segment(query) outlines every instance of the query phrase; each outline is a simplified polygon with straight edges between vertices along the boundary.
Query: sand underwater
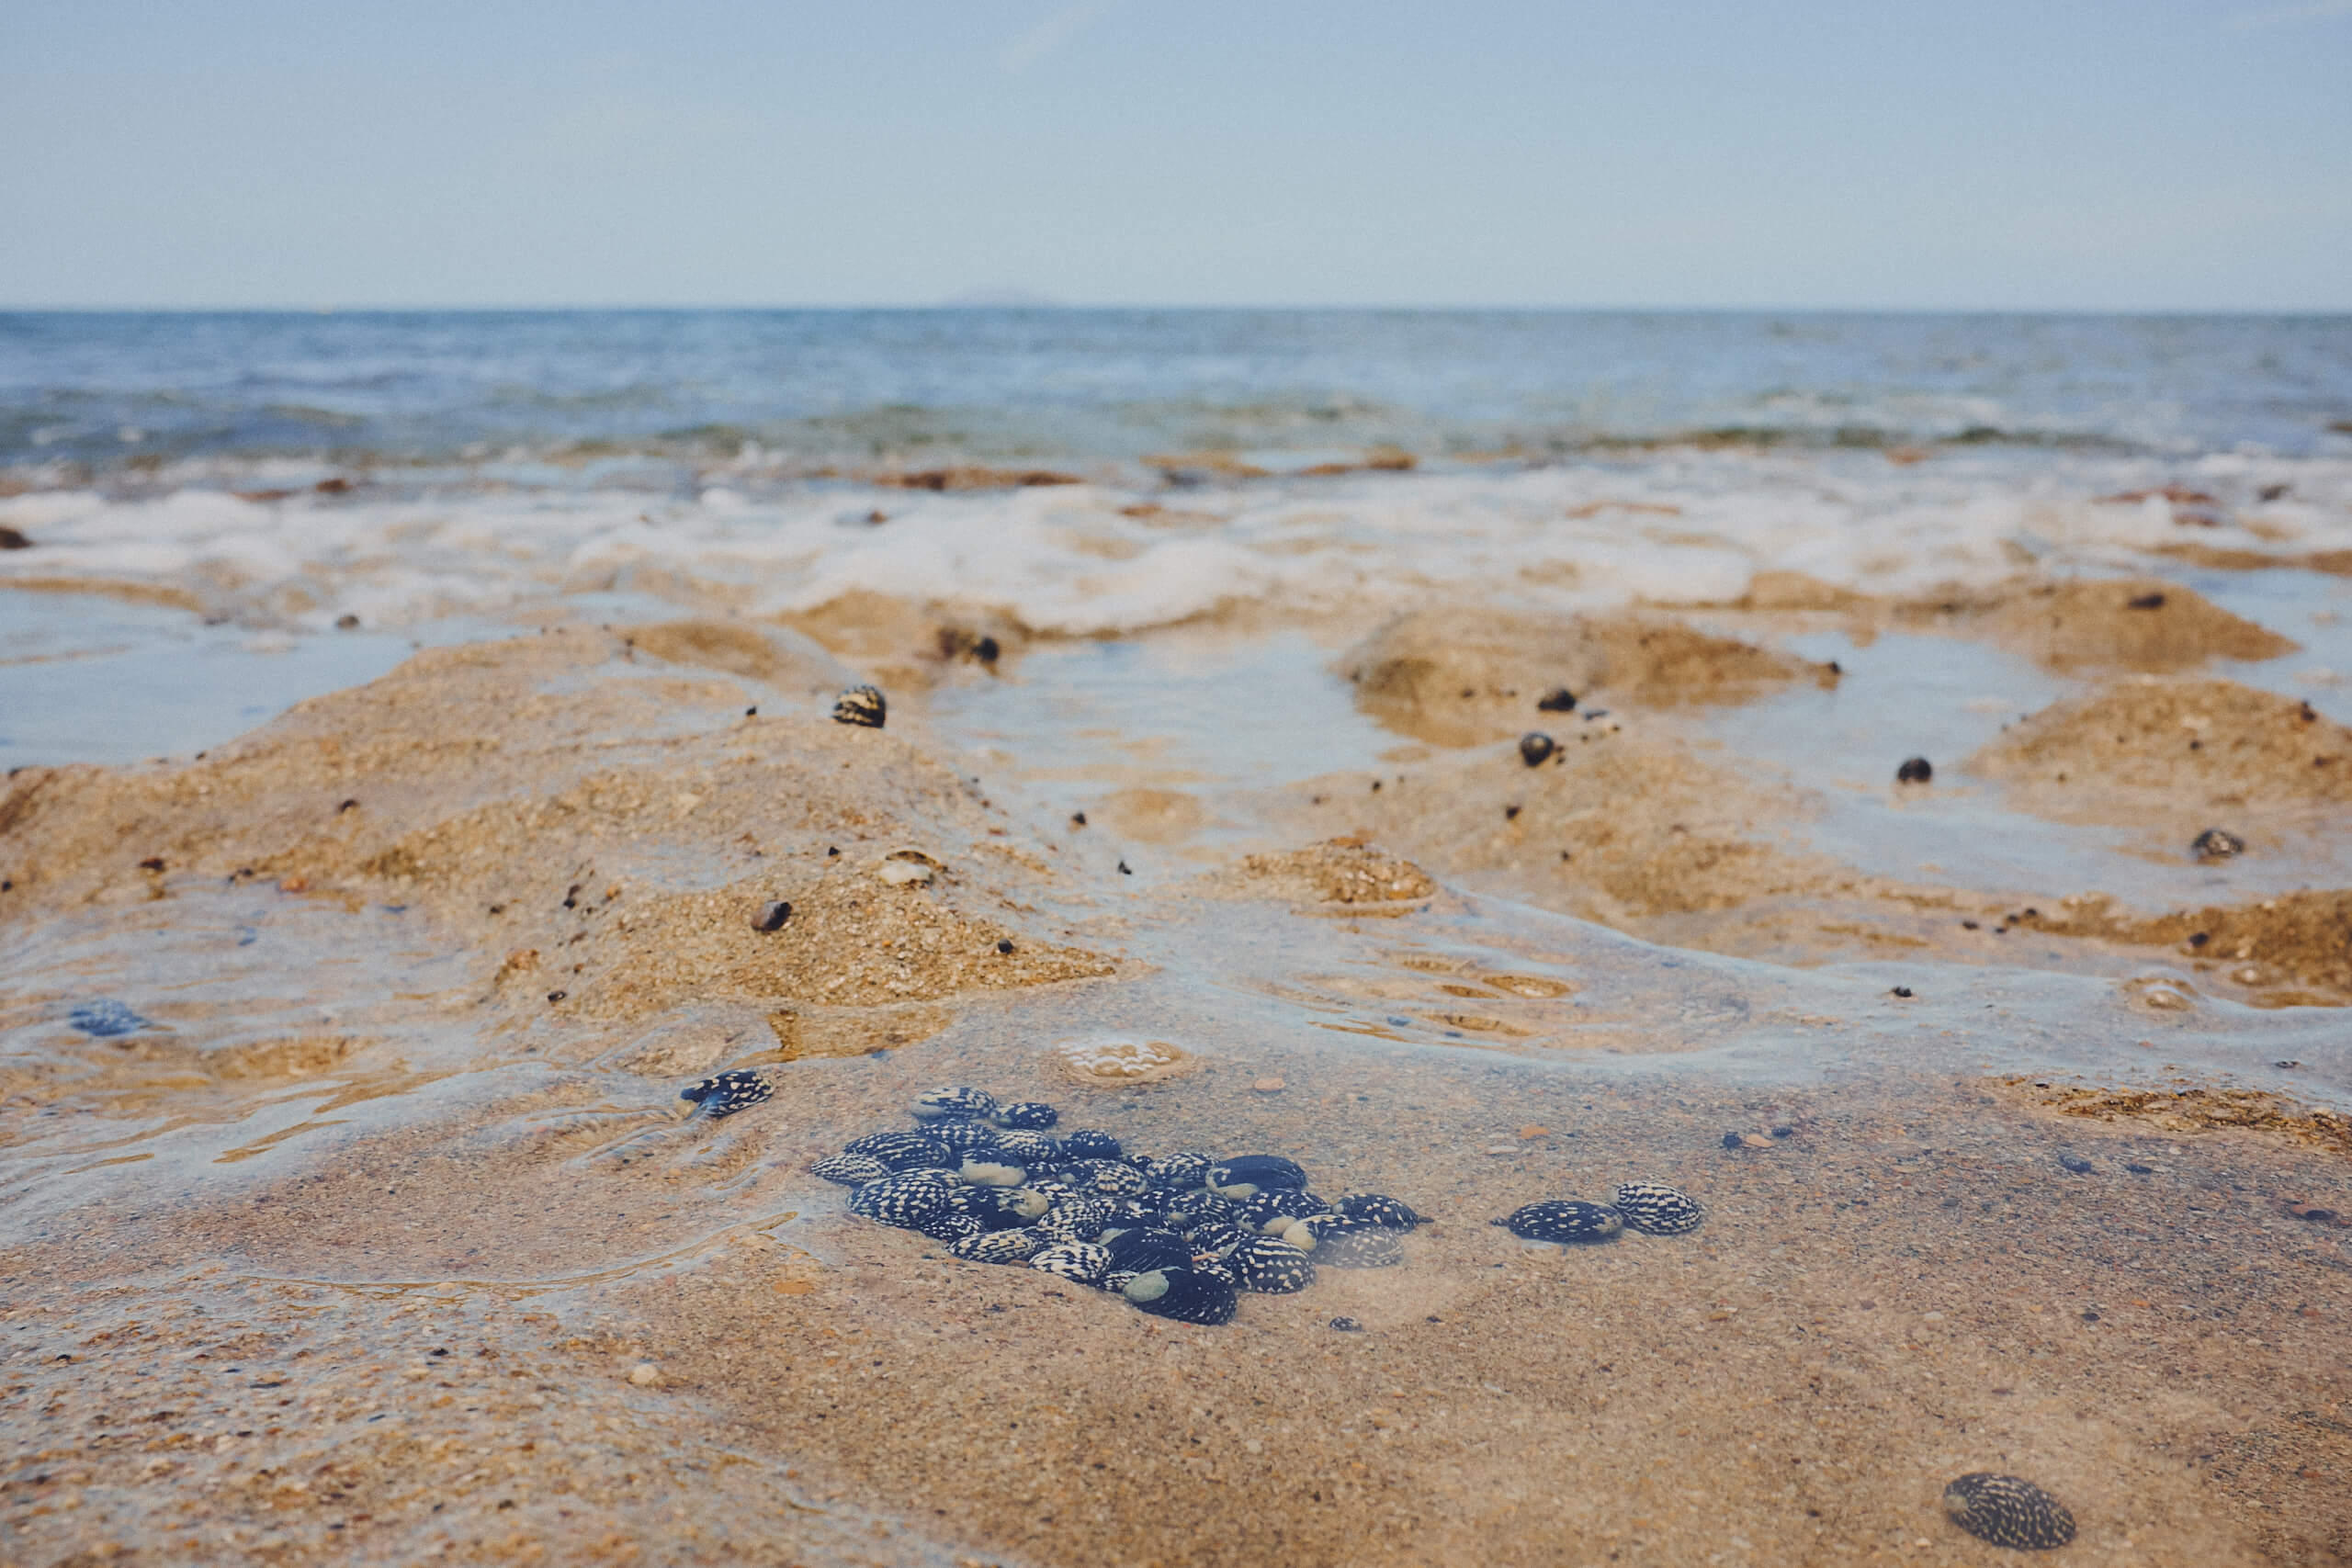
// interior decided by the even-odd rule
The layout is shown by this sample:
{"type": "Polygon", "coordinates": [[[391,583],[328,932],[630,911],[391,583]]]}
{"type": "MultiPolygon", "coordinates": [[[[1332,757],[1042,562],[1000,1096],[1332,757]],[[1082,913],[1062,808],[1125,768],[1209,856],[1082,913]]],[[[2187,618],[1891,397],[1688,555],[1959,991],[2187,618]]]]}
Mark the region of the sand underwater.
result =
{"type": "MultiPolygon", "coordinates": [[[[74,527],[133,505],[21,498],[6,597],[83,617],[213,615],[238,637],[387,637],[376,667],[316,666],[319,694],[164,760],[17,765],[0,790],[0,1553],[22,1564],[363,1562],[1114,1564],[1990,1563],[2028,1560],[1948,1520],[1945,1483],[1986,1470],[2046,1487],[2078,1524],[2057,1565],[2352,1562],[2352,717],[2315,660],[2346,660],[2352,464],[2298,471],[2294,497],[2226,468],[2065,503],[2119,527],[2064,547],[1826,575],[1789,550],[1752,571],[1561,598],[1532,567],[1414,574],[1399,524],[1395,592],[1331,580],[1084,625],[1087,604],[1165,585],[1065,573],[1026,615],[992,592],[802,578],[790,602],[761,600],[721,536],[745,502],[705,494],[706,570],[560,538],[499,602],[384,611],[388,560],[435,572],[416,497],[289,485],[220,507],[363,522],[299,567],[134,570],[74,527]],[[1327,1268],[1300,1293],[1246,1294],[1229,1325],[1170,1322],[1049,1272],[963,1260],[933,1237],[857,1218],[811,1163],[962,1084],[1148,1151],[1291,1156],[1321,1193],[1386,1192],[1429,1215],[1393,1268],[1327,1268]],[[1627,1180],[1668,1182],[1705,1206],[1697,1230],[1569,1247],[1524,1242],[1488,1222],[1539,1199],[1605,1200],[1627,1180]],[[679,1091],[724,1069],[757,1073],[772,1097],[714,1119],[679,1091]],[[835,694],[870,681],[888,694],[886,728],[835,724],[835,694]]],[[[1662,457],[1645,479],[1557,463],[1412,474],[1390,455],[1298,473],[949,474],[823,492],[883,552],[898,515],[1055,531],[1102,571],[1250,525],[1269,573],[1365,550],[1351,516],[1446,516],[1471,487],[1509,489],[1521,523],[1677,545],[1713,486],[1827,484],[1815,457],[1705,451],[1662,457]]],[[[1837,458],[1930,475],[1965,451],[1837,458]]]]}

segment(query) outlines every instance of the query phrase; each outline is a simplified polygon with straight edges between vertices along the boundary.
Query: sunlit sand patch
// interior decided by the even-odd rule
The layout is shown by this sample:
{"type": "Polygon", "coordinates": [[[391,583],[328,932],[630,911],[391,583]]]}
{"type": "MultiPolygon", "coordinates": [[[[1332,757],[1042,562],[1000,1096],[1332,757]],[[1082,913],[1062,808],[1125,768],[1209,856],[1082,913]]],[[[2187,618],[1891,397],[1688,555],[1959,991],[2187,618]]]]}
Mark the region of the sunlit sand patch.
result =
{"type": "Polygon", "coordinates": [[[1053,1048],[1049,1056],[1063,1074],[1077,1082],[1096,1087],[1115,1087],[1159,1081],[1190,1072],[1199,1065],[1190,1053],[1167,1042],[1088,1040],[1065,1043],[1053,1048]]]}

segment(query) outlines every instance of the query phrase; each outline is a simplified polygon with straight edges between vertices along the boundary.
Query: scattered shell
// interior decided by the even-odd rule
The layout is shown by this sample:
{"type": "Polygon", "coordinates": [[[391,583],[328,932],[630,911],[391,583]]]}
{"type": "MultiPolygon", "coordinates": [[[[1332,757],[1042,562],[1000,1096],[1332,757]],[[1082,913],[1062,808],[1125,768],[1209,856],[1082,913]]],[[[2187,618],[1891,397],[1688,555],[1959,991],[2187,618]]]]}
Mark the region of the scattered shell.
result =
{"type": "Polygon", "coordinates": [[[114,999],[100,999],[74,1008],[67,1017],[72,1028],[95,1037],[108,1038],[127,1034],[150,1027],[150,1021],[125,1004],[114,999]]]}
{"type": "Polygon", "coordinates": [[[1404,1252],[1396,1233],[1385,1227],[1337,1215],[1324,1215],[1297,1222],[1281,1236],[1284,1244],[1312,1254],[1315,1261],[1327,1266],[1347,1268],[1391,1267],[1404,1261],[1404,1252]]]}
{"type": "Polygon", "coordinates": [[[1932,781],[1933,768],[1929,761],[1923,757],[1915,756],[1905,760],[1899,765],[1895,781],[1900,784],[1927,784],[1932,781]]]}
{"type": "Polygon", "coordinates": [[[948,1208],[974,1218],[987,1229],[995,1230],[1022,1227],[1040,1219],[1049,1212],[1050,1201],[1046,1194],[1031,1188],[975,1185],[958,1185],[950,1194],[948,1208]]]}
{"type": "Polygon", "coordinates": [[[2223,829],[2214,827],[2204,829],[2191,841],[2190,852],[2199,861],[2212,861],[2233,857],[2243,852],[2246,847],[2244,839],[2223,829]]]}
{"type": "Polygon", "coordinates": [[[1394,1230],[1408,1230],[1429,1221],[1397,1199],[1377,1194],[1350,1194],[1332,1200],[1329,1206],[1332,1212],[1352,1218],[1364,1220],[1394,1230]]]}
{"type": "Polygon", "coordinates": [[[1193,1249],[1183,1237],[1174,1233],[1153,1229],[1125,1230],[1104,1240],[1114,1268],[1140,1271],[1167,1268],[1184,1268],[1191,1264],[1193,1249]]]}
{"type": "Polygon", "coordinates": [[[1152,1314],[1186,1322],[1213,1325],[1229,1322],[1237,1310],[1238,1299],[1233,1285],[1193,1269],[1173,1268],[1139,1272],[1125,1285],[1121,1294],[1142,1310],[1152,1314]]]}
{"type": "Polygon", "coordinates": [[[1539,766],[1551,758],[1557,750],[1556,744],[1551,737],[1541,732],[1530,732],[1522,736],[1518,744],[1518,750],[1524,763],[1531,768],[1539,766]]]}
{"type": "Polygon", "coordinates": [[[1363,1326],[1357,1320],[1347,1316],[1338,1316],[1329,1320],[1329,1327],[1335,1331],[1345,1332],[1363,1332],[1363,1326]]]}
{"type": "Polygon", "coordinates": [[[1031,1101],[1001,1106],[994,1114],[994,1121],[1002,1127],[1020,1130],[1042,1130],[1056,1126],[1059,1113],[1049,1104],[1031,1101]]]}
{"type": "Polygon", "coordinates": [[[978,1219],[966,1213],[950,1213],[941,1214],[914,1227],[922,1234],[933,1239],[953,1244],[967,1237],[982,1234],[987,1228],[978,1219]]]}
{"type": "Polygon", "coordinates": [[[1570,690],[1565,687],[1555,688],[1540,699],[1537,704],[1538,710],[1544,712],[1573,712],[1577,705],[1577,699],[1570,690]]]}
{"type": "Polygon", "coordinates": [[[890,1175],[890,1168],[869,1156],[841,1154],[818,1160],[809,1167],[811,1173],[826,1180],[848,1186],[857,1186],[890,1175]]]}
{"type": "MultiPolygon", "coordinates": [[[[1202,1189],[1214,1162],[1211,1156],[1193,1151],[1183,1151],[1150,1160],[1143,1167],[1155,1187],[1174,1192],[1193,1193],[1202,1189]]],[[[1201,1191],[1200,1197],[1216,1201],[1215,1195],[1201,1191]]]]}
{"type": "Polygon", "coordinates": [[[1239,1223],[1271,1233],[1280,1233],[1289,1223],[1311,1216],[1330,1215],[1332,1207],[1322,1199],[1304,1191],[1283,1189],[1271,1189],[1259,1190],[1237,1203],[1239,1223]]]}
{"type": "Polygon", "coordinates": [[[1254,1080],[1251,1087],[1254,1092],[1264,1094],[1273,1094],[1282,1092],[1286,1087],[1283,1079],[1277,1077],[1269,1077],[1254,1080]]]}
{"type": "Polygon", "coordinates": [[[1526,1205],[1490,1224],[1506,1227],[1523,1239],[1567,1244],[1593,1243],[1609,1240],[1620,1233],[1625,1221],[1615,1209],[1577,1201],[1551,1201],[1526,1205]]]}
{"type": "Polygon", "coordinates": [[[1118,1140],[1107,1132],[1090,1129],[1078,1129],[1069,1133],[1061,1139],[1061,1148],[1067,1156],[1073,1158],[1093,1160],[1117,1160],[1123,1158],[1124,1151],[1118,1140]]]}
{"type": "Polygon", "coordinates": [[[771,1099],[775,1091],[773,1085],[754,1071],[733,1070],[697,1081],[680,1091],[679,1099],[699,1103],[700,1113],[713,1119],[722,1118],[771,1099]]]}
{"type": "Polygon", "coordinates": [[[2045,1490],[2018,1477],[1985,1472],[1973,1472],[1951,1481],[1941,1495],[1946,1513],[1960,1528],[1995,1545],[2019,1550],[2049,1550],[2065,1546],[2075,1538],[2076,1525],[2069,1511],[2045,1490]]]}
{"type": "Polygon", "coordinates": [[[1020,1187],[1028,1180],[1028,1173],[1023,1168],[996,1161],[967,1158],[957,1170],[958,1179],[968,1185],[1002,1188],[1020,1187]]]}
{"type": "Polygon", "coordinates": [[[1262,1189],[1303,1190],[1307,1184],[1306,1173],[1296,1164],[1280,1156],[1259,1155],[1230,1157],[1211,1168],[1204,1179],[1207,1187],[1228,1198],[1244,1199],[1262,1189]]]}
{"type": "Polygon", "coordinates": [[[1003,1156],[1034,1166],[1050,1166],[1067,1158],[1063,1145],[1044,1134],[1015,1129],[1004,1131],[999,1134],[994,1146],[1003,1156]]]}
{"type": "Polygon", "coordinates": [[[752,925],[755,931],[771,933],[781,929],[793,912],[789,901],[776,900],[764,903],[752,917],[752,925]]]}
{"type": "Polygon", "coordinates": [[[833,711],[836,723],[878,729],[884,728],[887,713],[887,703],[883,693],[870,685],[859,685],[842,692],[837,699],[833,711]]]}
{"type": "Polygon", "coordinates": [[[1622,1184],[1615,1190],[1611,1205],[1622,1217],[1626,1227],[1650,1235],[1683,1235],[1697,1228],[1705,1217],[1702,1207],[1681,1191],[1662,1184],[1639,1182],[1622,1184]]]}
{"type": "Polygon", "coordinates": [[[956,1190],[953,1178],[944,1171],[922,1170],[900,1173],[862,1185],[854,1190],[848,1202],[853,1213],[893,1225],[915,1229],[948,1212],[950,1194],[956,1190]]]}
{"type": "Polygon", "coordinates": [[[1056,1047],[1052,1055],[1058,1067],[1078,1082],[1099,1087],[1141,1083],[1164,1079],[1190,1070],[1195,1065],[1187,1052],[1166,1042],[1118,1042],[1087,1041],[1069,1043],[1056,1047]]]}
{"type": "Polygon", "coordinates": [[[930,1168],[951,1169],[961,1163],[942,1142],[924,1134],[910,1132],[884,1132],[863,1136],[844,1146],[843,1154],[869,1156],[896,1171],[930,1168]]]}
{"type": "Polygon", "coordinates": [[[926,886],[937,875],[935,868],[921,861],[888,859],[876,868],[876,875],[887,885],[894,886],[926,886]]]}
{"type": "Polygon", "coordinates": [[[1068,1280],[1091,1286],[1099,1286],[1112,1269],[1111,1258],[1107,1248],[1084,1240],[1067,1240],[1048,1247],[1035,1254],[1029,1261],[1031,1268],[1068,1280]]]}
{"type": "Polygon", "coordinates": [[[998,1148],[1001,1144],[1000,1135],[994,1127],[984,1122],[958,1120],[934,1121],[925,1125],[924,1133],[953,1152],[969,1155],[973,1151],[998,1148]]]}
{"type": "Polygon", "coordinates": [[[1047,1239],[1030,1228],[1014,1228],[969,1235],[949,1245],[950,1254],[966,1260],[1005,1265],[1027,1263],[1047,1247],[1047,1239]]]}
{"type": "Polygon", "coordinates": [[[949,1119],[985,1120],[994,1116],[998,1109],[997,1100],[985,1091],[968,1087],[953,1087],[934,1089],[917,1097],[910,1112],[919,1120],[949,1119]]]}

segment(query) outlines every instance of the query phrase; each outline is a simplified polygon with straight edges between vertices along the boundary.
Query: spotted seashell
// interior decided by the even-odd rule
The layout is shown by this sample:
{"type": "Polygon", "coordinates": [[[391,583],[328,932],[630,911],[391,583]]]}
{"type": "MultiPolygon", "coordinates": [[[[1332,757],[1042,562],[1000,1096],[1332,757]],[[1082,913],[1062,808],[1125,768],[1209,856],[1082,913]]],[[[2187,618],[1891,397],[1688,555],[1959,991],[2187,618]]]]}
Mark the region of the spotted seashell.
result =
{"type": "Polygon", "coordinates": [[[2076,1525],[2069,1510],[2041,1487],[2018,1477],[1987,1472],[1974,1472],[1956,1478],[1946,1488],[1941,1498],[1948,1516],[1963,1529],[1996,1546],[2018,1550],[2046,1550],[2064,1547],[2075,1538],[2076,1525]]]}
{"type": "Polygon", "coordinates": [[[1164,1268],[1189,1267],[1193,1250],[1184,1238],[1173,1233],[1152,1229],[1125,1230],[1103,1238],[1115,1268],[1141,1271],[1164,1268]]]}
{"type": "Polygon", "coordinates": [[[895,1170],[927,1168],[952,1168],[960,1162],[944,1145],[922,1133],[885,1132],[862,1136],[844,1146],[843,1153],[871,1156],[895,1170]]]}
{"type": "Polygon", "coordinates": [[[1405,1256],[1397,1233],[1385,1227],[1373,1226],[1359,1230],[1347,1230],[1317,1237],[1311,1258],[1319,1265],[1342,1268],[1376,1268],[1395,1266],[1403,1263],[1405,1256]]]}
{"type": "Polygon", "coordinates": [[[995,1149],[999,1146],[1000,1135],[996,1128],[983,1121],[956,1119],[928,1122],[923,1129],[924,1134],[939,1142],[952,1153],[967,1155],[977,1151],[995,1149]]]}
{"type": "Polygon", "coordinates": [[[1608,1241],[1621,1231],[1624,1221],[1615,1209],[1577,1201],[1548,1201],[1527,1205],[1491,1224],[1506,1227],[1523,1239],[1570,1244],[1608,1241]]]}
{"type": "Polygon", "coordinates": [[[1164,1206],[1156,1201],[1158,1194],[1148,1193],[1141,1195],[1114,1198],[1116,1204],[1114,1223],[1129,1225],[1160,1225],[1164,1218],[1164,1206]]]}
{"type": "Polygon", "coordinates": [[[1038,1228],[1063,1240],[1092,1242],[1097,1239],[1116,1215],[1115,1205],[1105,1200],[1078,1196],[1054,1201],[1045,1216],[1036,1222],[1038,1228]]]}
{"type": "Polygon", "coordinates": [[[1188,1229],[1196,1224],[1240,1224],[1239,1207],[1230,1201],[1201,1190],[1181,1194],[1170,1199],[1164,1213],[1168,1223],[1176,1228],[1188,1229]]]}
{"type": "Polygon", "coordinates": [[[1186,1151],[1152,1158],[1144,1168],[1155,1187],[1174,1192],[1189,1192],[1202,1188],[1214,1161],[1204,1154],[1186,1151]]]}
{"type": "Polygon", "coordinates": [[[1229,1322],[1237,1310],[1238,1298],[1232,1284],[1189,1269],[1171,1268],[1140,1272],[1127,1281],[1121,1292],[1126,1300],[1151,1314],[1195,1324],[1214,1325],[1229,1322]]]}
{"type": "Polygon", "coordinates": [[[680,1099],[698,1103],[701,1114],[713,1119],[722,1118],[771,1099],[775,1087],[758,1073],[733,1069],[696,1082],[681,1090],[680,1099]]]}
{"type": "Polygon", "coordinates": [[[854,1187],[891,1175],[890,1168],[868,1156],[842,1154],[825,1157],[815,1162],[809,1167],[811,1173],[826,1180],[854,1187]]]}
{"type": "Polygon", "coordinates": [[[1002,1157],[1026,1165],[1043,1168],[1059,1164],[1064,1158],[1060,1143],[1036,1131],[1009,1130],[1000,1133],[995,1146],[1002,1157]]]}
{"type": "Polygon", "coordinates": [[[981,1233],[967,1236],[950,1245],[949,1251],[956,1257],[972,1261],[997,1264],[1025,1264],[1049,1244],[1033,1229],[1018,1228],[981,1233]]]}
{"type": "Polygon", "coordinates": [[[1552,757],[1558,748],[1551,737],[1541,732],[1528,732],[1519,740],[1518,749],[1524,763],[1531,768],[1538,766],[1552,757]]]}
{"type": "Polygon", "coordinates": [[[2243,838],[2226,829],[2216,827],[2207,829],[2199,833],[2190,844],[2191,854],[2197,859],[2203,862],[2231,858],[2243,852],[2246,846],[2243,838]]]}
{"type": "Polygon", "coordinates": [[[1054,1127],[1058,1120],[1058,1111],[1050,1104],[1031,1101],[1012,1103],[999,1107],[994,1118],[999,1124],[1008,1129],[1040,1130],[1054,1127]]]}
{"type": "Polygon", "coordinates": [[[1698,1228],[1704,1217],[1704,1210],[1693,1200],[1671,1187],[1655,1183],[1625,1183],[1617,1188],[1611,1205],[1622,1215],[1626,1227],[1645,1234],[1659,1235],[1680,1235],[1698,1228]]]}
{"type": "Polygon", "coordinates": [[[1238,1275],[1230,1259],[1219,1257],[1196,1257],[1189,1266],[1193,1271],[1218,1280],[1230,1287],[1238,1289],[1241,1286],[1238,1275]]]}
{"type": "Polygon", "coordinates": [[[1073,1281],[1099,1287],[1111,1270],[1111,1258],[1107,1249],[1096,1244],[1080,1240],[1069,1240],[1052,1245],[1038,1252],[1029,1260],[1031,1268],[1073,1281]]]}
{"type": "Polygon", "coordinates": [[[1409,1230],[1420,1224],[1428,1223],[1428,1217],[1419,1213],[1399,1200],[1378,1194],[1351,1194],[1331,1200],[1331,1211],[1351,1218],[1363,1219],[1393,1230],[1409,1230]]]}
{"type": "Polygon", "coordinates": [[[887,701],[882,692],[871,685],[860,685],[844,690],[837,698],[832,716],[836,723],[856,727],[884,728],[887,714],[887,701]]]}
{"type": "Polygon", "coordinates": [[[992,1096],[982,1090],[967,1087],[949,1087],[931,1090],[918,1097],[911,1107],[911,1112],[918,1120],[926,1121],[949,1119],[985,1120],[996,1113],[997,1103],[992,1096]]]}
{"type": "Polygon", "coordinates": [[[1123,1292],[1125,1286],[1138,1276],[1136,1270],[1114,1269],[1105,1274],[1097,1287],[1111,1292],[1123,1292]]]}
{"type": "Polygon", "coordinates": [[[969,1214],[990,1231],[1025,1226],[1047,1213],[1051,1200],[1029,1188],[959,1185],[951,1191],[947,1207],[953,1212],[969,1214]]]}
{"type": "Polygon", "coordinates": [[[1229,1254],[1250,1235],[1238,1226],[1223,1221],[1213,1221],[1186,1229],[1183,1233],[1196,1258],[1204,1255],[1224,1256],[1229,1254]]]}
{"type": "Polygon", "coordinates": [[[933,1239],[953,1244],[967,1237],[984,1234],[986,1228],[979,1220],[967,1214],[950,1212],[939,1215],[915,1227],[922,1234],[933,1239]]]}
{"type": "Polygon", "coordinates": [[[1123,1156],[1123,1149],[1118,1140],[1107,1133],[1096,1130],[1081,1129],[1064,1134],[1061,1140],[1063,1149],[1068,1157],[1102,1160],[1117,1160],[1123,1156]]]}
{"type": "Polygon", "coordinates": [[[1077,1190],[1121,1197],[1140,1197],[1152,1190],[1146,1175],[1118,1161],[1088,1159],[1072,1162],[1061,1168],[1066,1180],[1077,1190]]]}
{"type": "Polygon", "coordinates": [[[1307,1175],[1297,1164],[1279,1156],[1257,1155],[1232,1157],[1214,1165],[1205,1175],[1204,1184],[1220,1194],[1233,1199],[1246,1199],[1261,1190],[1304,1190],[1307,1184],[1307,1175]]]}
{"type": "Polygon", "coordinates": [[[1266,1293],[1291,1293],[1306,1288],[1315,1280],[1316,1264],[1304,1253],[1281,1239],[1261,1235],[1245,1238],[1228,1258],[1241,1288],[1266,1293]]]}
{"type": "Polygon", "coordinates": [[[1290,1221],[1329,1213],[1331,1208],[1325,1201],[1310,1193],[1286,1190],[1271,1190],[1258,1191],[1240,1201],[1238,1206],[1241,1222],[1261,1230],[1281,1231],[1290,1221]]]}
{"type": "Polygon", "coordinates": [[[848,1200],[851,1212],[891,1224],[913,1229],[949,1211],[949,1196],[955,1189],[952,1178],[943,1171],[919,1170],[899,1173],[857,1187],[848,1200]]]}
{"type": "Polygon", "coordinates": [[[956,1170],[957,1178],[967,1185],[1008,1188],[1021,1186],[1029,1179],[1026,1169],[1022,1167],[983,1157],[967,1157],[956,1170]]]}

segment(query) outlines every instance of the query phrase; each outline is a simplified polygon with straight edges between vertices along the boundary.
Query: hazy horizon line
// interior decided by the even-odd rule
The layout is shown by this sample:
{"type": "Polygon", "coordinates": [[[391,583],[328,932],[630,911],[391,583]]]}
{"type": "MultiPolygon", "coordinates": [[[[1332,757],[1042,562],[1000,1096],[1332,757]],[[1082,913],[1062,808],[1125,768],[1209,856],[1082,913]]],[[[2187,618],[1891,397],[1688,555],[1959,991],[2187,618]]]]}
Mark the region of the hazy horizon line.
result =
{"type": "Polygon", "coordinates": [[[1183,313],[1277,313],[1476,315],[1758,315],[1973,317],[2000,316],[2143,318],[2262,317],[2280,319],[2352,316],[2352,306],[2161,306],[1774,304],[1555,304],[1062,302],[1058,301],[995,302],[948,300],[909,303],[655,303],[629,302],[366,304],[0,304],[0,316],[80,315],[183,315],[371,316],[422,314],[558,314],[575,313],[710,314],[1032,313],[1035,314],[1183,313]]]}

